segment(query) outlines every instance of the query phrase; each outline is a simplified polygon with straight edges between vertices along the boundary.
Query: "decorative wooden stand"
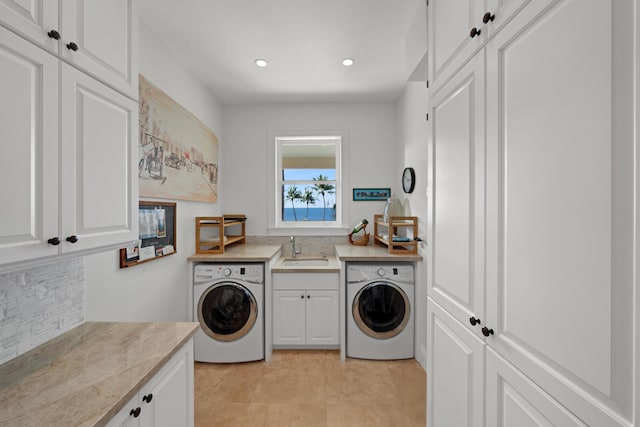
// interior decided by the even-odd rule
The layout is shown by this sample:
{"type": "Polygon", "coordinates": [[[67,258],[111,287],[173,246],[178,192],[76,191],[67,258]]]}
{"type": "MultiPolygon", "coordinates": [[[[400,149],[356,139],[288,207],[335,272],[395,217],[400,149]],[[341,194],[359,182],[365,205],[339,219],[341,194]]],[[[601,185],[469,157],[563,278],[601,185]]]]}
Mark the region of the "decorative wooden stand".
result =
{"type": "Polygon", "coordinates": [[[418,242],[412,239],[418,236],[418,218],[414,216],[390,216],[387,222],[383,221],[383,215],[377,213],[374,217],[374,243],[378,245],[387,246],[389,254],[417,254],[418,242]],[[410,232],[409,241],[394,241],[392,236],[404,237],[406,236],[398,236],[398,228],[410,228],[410,232]],[[383,238],[380,234],[386,234],[388,238],[383,238]]]}
{"type": "Polygon", "coordinates": [[[226,246],[238,243],[246,243],[245,236],[245,228],[246,216],[241,214],[226,214],[222,216],[212,217],[195,217],[196,241],[196,254],[223,254],[226,246]]]}

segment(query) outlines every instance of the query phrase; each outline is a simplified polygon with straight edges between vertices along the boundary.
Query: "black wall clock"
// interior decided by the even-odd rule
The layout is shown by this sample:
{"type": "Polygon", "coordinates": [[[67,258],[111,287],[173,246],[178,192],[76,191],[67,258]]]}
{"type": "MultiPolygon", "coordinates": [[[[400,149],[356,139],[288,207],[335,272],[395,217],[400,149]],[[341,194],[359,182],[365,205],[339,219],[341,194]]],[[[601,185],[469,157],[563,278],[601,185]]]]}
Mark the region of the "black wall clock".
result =
{"type": "Polygon", "coordinates": [[[413,167],[408,167],[404,169],[402,176],[402,185],[404,193],[410,193],[414,191],[415,185],[415,173],[413,167]]]}

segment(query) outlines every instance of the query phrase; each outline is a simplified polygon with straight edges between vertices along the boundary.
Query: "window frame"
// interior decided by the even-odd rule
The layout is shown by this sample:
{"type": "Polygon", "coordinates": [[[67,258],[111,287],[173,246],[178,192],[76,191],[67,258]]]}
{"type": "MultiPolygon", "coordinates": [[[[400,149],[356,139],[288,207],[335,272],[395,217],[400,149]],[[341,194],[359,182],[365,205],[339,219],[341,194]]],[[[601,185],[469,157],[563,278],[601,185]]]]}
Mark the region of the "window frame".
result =
{"type": "MultiPolygon", "coordinates": [[[[348,172],[344,166],[347,162],[345,155],[348,135],[346,131],[327,130],[323,131],[287,132],[270,132],[268,137],[271,154],[270,161],[271,180],[267,183],[269,191],[268,222],[267,235],[290,235],[294,234],[315,235],[330,235],[341,234],[347,230],[346,222],[348,207],[348,201],[345,195],[348,187],[348,172]],[[325,140],[330,140],[336,144],[336,175],[335,184],[336,216],[335,221],[283,221],[281,217],[281,210],[283,206],[283,200],[282,189],[285,182],[282,175],[282,156],[281,143],[297,141],[313,143],[325,140]]],[[[301,185],[312,185],[317,182],[301,180],[301,185]]],[[[287,181],[295,185],[295,181],[287,181]]]]}

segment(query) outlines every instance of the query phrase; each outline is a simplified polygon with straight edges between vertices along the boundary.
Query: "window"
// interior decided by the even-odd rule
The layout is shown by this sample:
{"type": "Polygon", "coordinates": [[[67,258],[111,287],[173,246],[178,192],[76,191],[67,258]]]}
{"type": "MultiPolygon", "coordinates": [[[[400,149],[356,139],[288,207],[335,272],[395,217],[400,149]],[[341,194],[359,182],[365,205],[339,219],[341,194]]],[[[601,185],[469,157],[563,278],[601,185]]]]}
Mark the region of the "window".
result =
{"type": "Polygon", "coordinates": [[[276,162],[276,171],[275,194],[276,202],[275,223],[276,227],[337,227],[341,226],[342,210],[341,151],[342,137],[338,135],[327,135],[325,136],[280,136],[275,138],[276,162]]]}

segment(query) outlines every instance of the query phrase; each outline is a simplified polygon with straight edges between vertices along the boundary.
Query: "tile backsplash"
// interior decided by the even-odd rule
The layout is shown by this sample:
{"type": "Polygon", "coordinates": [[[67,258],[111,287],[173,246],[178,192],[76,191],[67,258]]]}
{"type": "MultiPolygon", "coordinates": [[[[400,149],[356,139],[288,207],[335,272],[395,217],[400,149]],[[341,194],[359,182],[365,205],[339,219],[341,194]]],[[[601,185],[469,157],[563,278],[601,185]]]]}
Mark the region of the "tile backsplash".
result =
{"type": "Polygon", "coordinates": [[[0,275],[0,365],[58,336],[84,322],[84,264],[82,258],[74,258],[0,275]]]}
{"type": "MultiPolygon", "coordinates": [[[[296,248],[300,250],[301,256],[318,256],[324,254],[332,256],[336,254],[333,246],[349,244],[348,236],[343,236],[296,236],[296,248]]],[[[291,252],[290,236],[248,236],[246,238],[248,244],[267,244],[282,245],[282,252],[285,257],[291,252]]]]}

